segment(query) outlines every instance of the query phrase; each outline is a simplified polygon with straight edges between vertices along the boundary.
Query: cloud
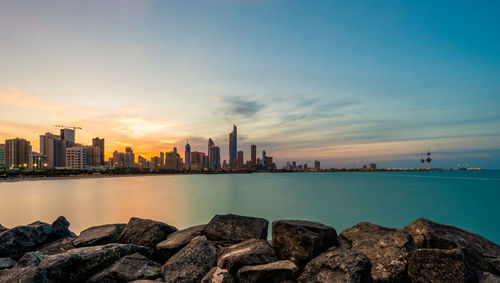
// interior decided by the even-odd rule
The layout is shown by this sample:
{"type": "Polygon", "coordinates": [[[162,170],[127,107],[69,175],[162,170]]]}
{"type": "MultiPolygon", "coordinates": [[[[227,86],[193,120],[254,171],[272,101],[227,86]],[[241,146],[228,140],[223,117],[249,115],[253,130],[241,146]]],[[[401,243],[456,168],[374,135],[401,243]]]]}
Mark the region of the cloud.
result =
{"type": "Polygon", "coordinates": [[[258,112],[265,108],[264,104],[252,99],[243,98],[243,97],[232,96],[230,97],[224,97],[220,102],[224,103],[223,112],[226,115],[231,116],[236,115],[242,117],[255,117],[258,112]]]}

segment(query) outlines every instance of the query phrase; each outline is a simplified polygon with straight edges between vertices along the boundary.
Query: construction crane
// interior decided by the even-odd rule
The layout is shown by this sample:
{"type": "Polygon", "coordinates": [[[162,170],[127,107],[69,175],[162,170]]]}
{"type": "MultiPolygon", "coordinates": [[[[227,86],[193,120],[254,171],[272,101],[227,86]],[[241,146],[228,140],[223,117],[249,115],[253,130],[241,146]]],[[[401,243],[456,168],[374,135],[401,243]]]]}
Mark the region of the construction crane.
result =
{"type": "Polygon", "coordinates": [[[76,129],[82,129],[81,127],[77,126],[70,126],[58,125],[54,125],[54,127],[65,128],[70,128],[76,131],[76,129]]]}

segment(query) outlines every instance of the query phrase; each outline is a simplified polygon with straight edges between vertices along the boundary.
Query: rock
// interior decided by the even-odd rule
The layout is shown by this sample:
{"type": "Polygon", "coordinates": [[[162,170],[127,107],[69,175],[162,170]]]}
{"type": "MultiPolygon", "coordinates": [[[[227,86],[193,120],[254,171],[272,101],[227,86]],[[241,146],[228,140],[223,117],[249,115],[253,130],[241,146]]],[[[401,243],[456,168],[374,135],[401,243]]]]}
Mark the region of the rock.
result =
{"type": "Polygon", "coordinates": [[[479,283],[500,283],[500,276],[497,276],[490,273],[484,272],[482,275],[480,281],[479,279],[479,283]]]}
{"type": "Polygon", "coordinates": [[[238,270],[237,277],[240,282],[253,282],[272,283],[291,282],[294,278],[298,270],[297,266],[292,262],[288,260],[282,260],[274,262],[261,265],[250,266],[246,266],[238,270]]]}
{"type": "Polygon", "coordinates": [[[136,280],[128,282],[129,283],[151,283],[166,282],[161,278],[159,278],[155,280],[136,280]]]}
{"type": "Polygon", "coordinates": [[[10,269],[0,270],[0,282],[7,283],[46,283],[46,271],[37,267],[23,267],[25,268],[10,269]]]}
{"type": "Polygon", "coordinates": [[[118,238],[125,228],[126,224],[106,224],[108,225],[94,226],[82,231],[78,237],[73,240],[73,245],[76,247],[93,246],[98,245],[102,245],[110,243],[118,243],[118,238]]]}
{"type": "Polygon", "coordinates": [[[490,272],[496,274],[496,275],[500,275],[500,257],[496,258],[486,258],[485,261],[486,262],[488,266],[488,270],[490,270],[490,272]]]}
{"type": "Polygon", "coordinates": [[[232,274],[236,274],[239,268],[249,265],[257,265],[269,263],[278,260],[272,248],[266,240],[262,239],[252,239],[230,246],[220,255],[216,265],[222,269],[227,269],[232,274]]]}
{"type": "Polygon", "coordinates": [[[333,247],[310,261],[305,267],[298,279],[298,282],[302,283],[311,282],[349,282],[353,283],[364,282],[371,282],[371,271],[372,265],[367,256],[354,250],[341,247],[333,247]]]}
{"type": "Polygon", "coordinates": [[[16,265],[16,261],[10,258],[0,258],[0,270],[4,269],[8,269],[14,267],[16,265]]]}
{"type": "Polygon", "coordinates": [[[195,238],[186,246],[168,260],[162,267],[162,272],[165,282],[193,282],[201,280],[203,277],[216,263],[218,252],[215,244],[207,240],[206,236],[199,236],[195,238]]]}
{"type": "Polygon", "coordinates": [[[60,216],[51,225],[53,229],[52,233],[49,235],[49,239],[47,240],[52,241],[57,240],[63,238],[70,237],[74,237],[75,235],[68,229],[70,225],[70,224],[64,216],[60,216]]]}
{"type": "Polygon", "coordinates": [[[8,230],[8,229],[0,224],[0,233],[5,231],[8,230]]]}
{"type": "Polygon", "coordinates": [[[363,222],[341,232],[340,237],[346,241],[353,250],[365,254],[370,260],[372,264],[371,275],[375,281],[398,282],[405,280],[408,262],[408,258],[411,252],[415,250],[416,246],[412,238],[408,232],[402,229],[393,229],[380,226],[366,222],[363,222]]]}
{"type": "Polygon", "coordinates": [[[411,282],[478,282],[482,274],[468,267],[467,265],[464,253],[459,249],[446,250],[440,249],[418,249],[411,254],[409,258],[408,269],[408,276],[411,282]]]}
{"type": "Polygon", "coordinates": [[[160,273],[161,266],[160,264],[149,259],[138,253],[129,255],[122,258],[100,272],[90,278],[88,282],[125,282],[142,279],[155,279],[161,277],[161,271],[160,273]]]}
{"type": "Polygon", "coordinates": [[[132,217],[122,232],[119,237],[119,242],[124,243],[133,244],[153,248],[160,242],[166,239],[168,235],[176,231],[176,228],[167,224],[147,219],[143,219],[132,217]]]}
{"type": "Polygon", "coordinates": [[[60,239],[50,243],[44,245],[38,248],[37,250],[46,255],[50,255],[62,253],[68,251],[66,250],[74,249],[75,247],[72,242],[73,242],[74,237],[70,237],[66,238],[60,239]]]}
{"type": "Polygon", "coordinates": [[[202,278],[201,283],[233,283],[235,282],[234,278],[226,269],[222,269],[218,267],[214,267],[202,278]]]}
{"type": "Polygon", "coordinates": [[[14,267],[15,268],[31,267],[35,267],[39,265],[39,263],[46,257],[41,252],[37,251],[33,252],[28,252],[23,255],[19,260],[14,267]]]}
{"type": "Polygon", "coordinates": [[[163,262],[167,261],[168,259],[188,244],[194,237],[200,236],[201,232],[206,225],[197,225],[199,226],[194,226],[186,229],[174,232],[172,234],[168,235],[167,239],[161,242],[156,245],[156,257],[163,262]]]}
{"type": "Polygon", "coordinates": [[[286,259],[290,260],[299,266],[304,267],[308,261],[325,251],[332,246],[338,246],[337,235],[335,229],[317,222],[294,220],[280,220],[272,223],[272,245],[277,256],[281,259],[286,259]]]}
{"type": "Polygon", "coordinates": [[[216,241],[227,241],[236,243],[255,238],[267,239],[268,221],[262,218],[258,218],[242,216],[231,214],[225,215],[215,215],[202,231],[202,235],[205,235],[208,239],[216,241]]]}
{"type": "Polygon", "coordinates": [[[426,219],[422,218],[403,228],[411,234],[418,248],[441,249],[467,248],[475,250],[485,257],[500,257],[500,246],[490,241],[475,233],[471,232],[452,226],[436,223],[426,219]]]}
{"type": "Polygon", "coordinates": [[[53,231],[52,225],[38,221],[26,226],[18,226],[0,233],[0,257],[10,257],[14,259],[18,259],[26,252],[34,250],[46,242],[49,236],[53,231]]]}
{"type": "Polygon", "coordinates": [[[107,244],[109,245],[76,248],[60,254],[51,255],[47,256],[40,262],[39,267],[47,271],[47,280],[55,282],[84,282],[96,273],[117,260],[127,255],[133,254],[137,252],[147,255],[150,251],[146,248],[128,244],[107,244]]]}

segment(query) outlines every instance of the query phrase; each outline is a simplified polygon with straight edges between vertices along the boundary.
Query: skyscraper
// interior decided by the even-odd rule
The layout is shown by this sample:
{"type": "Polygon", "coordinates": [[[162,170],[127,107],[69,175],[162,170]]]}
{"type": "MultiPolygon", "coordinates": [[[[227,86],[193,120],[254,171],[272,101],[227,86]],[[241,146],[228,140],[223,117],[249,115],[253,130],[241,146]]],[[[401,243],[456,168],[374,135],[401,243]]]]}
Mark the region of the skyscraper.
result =
{"type": "Polygon", "coordinates": [[[101,138],[97,137],[92,140],[92,145],[95,147],[99,147],[100,149],[100,165],[104,165],[105,147],[105,143],[104,138],[100,139],[101,138]]]}
{"type": "Polygon", "coordinates": [[[60,136],[63,141],[65,141],[65,143],[66,147],[70,147],[74,145],[75,143],[75,131],[76,130],[72,129],[65,128],[60,130],[61,135],[60,136]]]}
{"type": "Polygon", "coordinates": [[[267,164],[266,157],[266,152],[264,149],[262,152],[262,170],[266,171],[267,170],[267,166],[266,162],[267,164]]]}
{"type": "Polygon", "coordinates": [[[315,159],[314,164],[316,170],[320,170],[320,161],[316,160],[315,159]]]}
{"type": "Polygon", "coordinates": [[[23,168],[27,169],[29,159],[29,155],[31,152],[31,147],[30,142],[24,139],[17,138],[13,139],[9,139],[5,141],[5,166],[7,169],[12,168],[23,168]]]}
{"type": "Polygon", "coordinates": [[[251,146],[251,164],[254,165],[256,164],[256,146],[257,145],[253,144],[251,146]]]}
{"type": "Polygon", "coordinates": [[[5,146],[4,144],[0,144],[0,170],[5,170],[5,146]]]}
{"type": "Polygon", "coordinates": [[[125,167],[129,167],[130,168],[135,167],[135,155],[130,147],[128,147],[126,148],[125,157],[125,167]]]}
{"type": "Polygon", "coordinates": [[[188,142],[188,140],[185,146],[185,162],[188,166],[191,162],[190,156],[191,154],[191,148],[188,142]]]}
{"type": "Polygon", "coordinates": [[[237,128],[234,124],[233,126],[233,130],[229,135],[229,164],[232,169],[236,168],[237,163],[236,165],[235,161],[237,157],[237,128]]]}
{"type": "Polygon", "coordinates": [[[211,147],[215,146],[215,145],[212,139],[210,138],[209,137],[208,144],[208,148],[207,152],[208,158],[207,156],[208,162],[208,167],[210,170],[211,166],[211,159],[212,161],[211,152],[211,147]]]}
{"type": "Polygon", "coordinates": [[[211,149],[210,150],[209,165],[210,163],[209,169],[213,171],[219,170],[221,166],[220,161],[220,148],[217,146],[213,146],[209,148],[211,149]]]}
{"type": "Polygon", "coordinates": [[[86,169],[87,167],[87,152],[86,147],[80,146],[74,146],[66,149],[66,168],[71,169],[86,169]]]}
{"type": "Polygon", "coordinates": [[[238,160],[237,165],[238,169],[243,169],[244,167],[244,155],[243,151],[238,151],[237,156],[237,162],[238,160]]]}
{"type": "Polygon", "coordinates": [[[60,138],[61,137],[48,132],[43,135],[40,135],[40,153],[47,157],[47,165],[44,169],[59,168],[66,168],[66,142],[60,138]]]}
{"type": "Polygon", "coordinates": [[[101,148],[98,146],[85,146],[87,154],[87,166],[90,167],[97,167],[101,166],[101,148]]]}

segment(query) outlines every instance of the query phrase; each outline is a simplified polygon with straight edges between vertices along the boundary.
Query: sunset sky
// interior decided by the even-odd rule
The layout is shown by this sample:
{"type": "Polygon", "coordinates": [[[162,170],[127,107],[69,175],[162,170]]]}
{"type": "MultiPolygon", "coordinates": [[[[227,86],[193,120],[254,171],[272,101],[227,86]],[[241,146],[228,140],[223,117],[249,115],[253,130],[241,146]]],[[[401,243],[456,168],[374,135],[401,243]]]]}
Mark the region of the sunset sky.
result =
{"type": "Polygon", "coordinates": [[[152,156],[176,146],[183,152],[187,138],[193,150],[207,152],[207,139],[211,137],[221,149],[221,159],[228,159],[228,135],[234,123],[239,129],[239,147],[249,160],[251,142],[256,144],[259,153],[263,148],[281,164],[289,160],[305,161],[322,160],[322,167],[350,167],[373,161],[389,167],[418,167],[420,154],[430,147],[436,167],[455,167],[458,162],[467,162],[471,167],[500,168],[500,1],[427,1],[281,1],[267,0],[141,1],[16,1],[0,0],[0,140],[17,137],[32,141],[33,150],[38,151],[40,134],[59,131],[53,124],[76,125],[84,129],[77,131],[77,142],[88,145],[95,136],[105,137],[107,154],[131,146],[137,154],[152,156]]]}

